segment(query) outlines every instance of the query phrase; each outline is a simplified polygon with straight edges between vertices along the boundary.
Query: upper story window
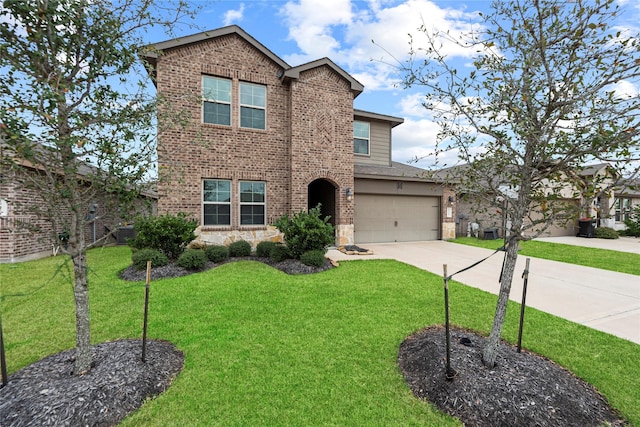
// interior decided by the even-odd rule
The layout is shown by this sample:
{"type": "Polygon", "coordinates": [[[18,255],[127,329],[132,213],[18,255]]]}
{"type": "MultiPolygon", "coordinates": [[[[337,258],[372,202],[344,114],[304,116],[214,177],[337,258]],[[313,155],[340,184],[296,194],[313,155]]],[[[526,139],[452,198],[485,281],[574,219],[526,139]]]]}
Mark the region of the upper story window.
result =
{"type": "Polygon", "coordinates": [[[354,154],[369,155],[370,153],[370,125],[368,122],[364,122],[354,121],[354,154]]]}
{"type": "Polygon", "coordinates": [[[203,122],[207,123],[230,126],[231,124],[231,96],[232,80],[208,76],[203,76],[203,122]]]}
{"type": "Polygon", "coordinates": [[[231,181],[225,180],[208,179],[203,181],[203,225],[226,226],[231,226],[231,181]]]}
{"type": "Polygon", "coordinates": [[[266,190],[266,182],[243,181],[239,181],[240,191],[240,225],[265,225],[266,190]]]}
{"type": "Polygon", "coordinates": [[[240,82],[239,86],[240,94],[240,127],[245,128],[262,129],[266,129],[266,87],[262,85],[240,82]]]}

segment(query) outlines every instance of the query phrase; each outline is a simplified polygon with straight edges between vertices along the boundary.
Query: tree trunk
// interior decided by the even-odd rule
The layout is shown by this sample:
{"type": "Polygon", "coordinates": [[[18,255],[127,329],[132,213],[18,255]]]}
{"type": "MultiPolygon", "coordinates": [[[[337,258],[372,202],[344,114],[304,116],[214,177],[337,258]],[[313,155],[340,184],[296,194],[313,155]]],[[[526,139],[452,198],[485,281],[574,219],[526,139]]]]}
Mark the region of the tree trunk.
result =
{"type": "Polygon", "coordinates": [[[510,290],[517,260],[519,245],[519,240],[513,239],[509,245],[505,257],[504,266],[501,277],[501,285],[492,328],[490,335],[483,351],[483,355],[482,359],[485,366],[492,369],[495,365],[495,361],[497,356],[501,333],[508,305],[510,290]]]}
{"type": "Polygon", "coordinates": [[[72,260],[74,272],[74,293],[76,317],[76,357],[74,371],[74,375],[83,375],[90,371],[92,361],[90,343],[90,322],[86,249],[84,233],[84,222],[80,216],[74,212],[71,225],[69,244],[69,250],[72,260]]]}
{"type": "Polygon", "coordinates": [[[89,301],[88,294],[86,254],[81,252],[72,257],[74,269],[74,292],[76,311],[76,356],[74,373],[77,375],[82,375],[88,372],[91,368],[90,333],[89,301]]]}

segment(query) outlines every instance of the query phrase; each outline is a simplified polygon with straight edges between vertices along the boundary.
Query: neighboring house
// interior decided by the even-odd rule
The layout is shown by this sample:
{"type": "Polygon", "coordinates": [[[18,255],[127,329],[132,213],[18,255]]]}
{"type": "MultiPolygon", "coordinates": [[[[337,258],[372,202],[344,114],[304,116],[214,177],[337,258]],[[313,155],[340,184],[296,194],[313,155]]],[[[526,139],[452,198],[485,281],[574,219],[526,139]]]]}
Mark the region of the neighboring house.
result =
{"type": "Polygon", "coordinates": [[[280,240],[279,232],[271,225],[280,217],[321,205],[323,214],[330,216],[336,230],[336,244],[443,239],[453,237],[455,213],[450,192],[440,184],[421,178],[422,169],[391,162],[392,129],[404,122],[402,118],[353,109],[354,99],[364,90],[363,85],[326,57],[292,67],[236,25],[150,45],[145,57],[161,98],[166,101],[163,112],[176,111],[191,118],[189,126],[169,128],[169,119],[159,121],[159,212],[192,214],[199,222],[197,233],[201,242],[225,244],[241,238],[256,243],[262,240],[280,240]]]}
{"type": "MultiPolygon", "coordinates": [[[[574,186],[567,184],[558,189],[554,190],[560,198],[547,202],[563,205],[567,210],[565,217],[550,225],[540,233],[542,237],[575,236],[579,231],[579,219],[591,218],[596,221],[597,226],[613,227],[614,221],[614,191],[613,186],[616,182],[616,178],[608,164],[602,163],[584,166],[571,180],[582,184],[574,186]]],[[[484,230],[496,230],[498,237],[503,237],[505,228],[508,224],[508,219],[505,215],[505,211],[495,204],[488,203],[486,199],[478,200],[468,196],[467,192],[461,188],[457,188],[458,193],[456,226],[456,236],[463,236],[469,234],[472,230],[472,224],[478,224],[478,237],[484,237],[484,230]]],[[[440,171],[439,176],[453,176],[457,173],[464,173],[465,167],[450,168],[447,173],[440,171]]],[[[534,221],[543,219],[542,212],[533,209],[529,221],[534,221]]],[[[525,234],[532,235],[537,234],[541,227],[535,227],[525,234]]],[[[542,184],[551,191],[551,187],[555,187],[553,183],[546,182],[542,184]]]]}
{"type": "MultiPolygon", "coordinates": [[[[52,224],[46,219],[39,216],[36,212],[46,210],[48,206],[37,191],[21,183],[27,175],[42,173],[37,168],[27,162],[22,161],[19,168],[8,168],[4,162],[0,161],[0,263],[19,262],[57,254],[63,244],[58,237],[65,230],[54,230],[52,224]]],[[[87,225],[85,229],[85,240],[90,243],[102,238],[105,234],[116,230],[119,224],[123,222],[113,198],[103,194],[95,199],[94,203],[87,207],[87,225]]],[[[157,193],[153,190],[148,190],[139,198],[138,212],[153,215],[156,211],[157,193]]],[[[80,167],[80,174],[89,170],[80,167]]],[[[0,157],[4,155],[0,142],[0,157]]]]}
{"type": "Polygon", "coordinates": [[[625,220],[630,219],[632,213],[636,207],[640,206],[640,179],[636,179],[634,180],[625,180],[621,182],[621,185],[615,188],[615,196],[613,204],[611,206],[610,215],[613,219],[613,228],[617,230],[626,230],[625,220]]]}

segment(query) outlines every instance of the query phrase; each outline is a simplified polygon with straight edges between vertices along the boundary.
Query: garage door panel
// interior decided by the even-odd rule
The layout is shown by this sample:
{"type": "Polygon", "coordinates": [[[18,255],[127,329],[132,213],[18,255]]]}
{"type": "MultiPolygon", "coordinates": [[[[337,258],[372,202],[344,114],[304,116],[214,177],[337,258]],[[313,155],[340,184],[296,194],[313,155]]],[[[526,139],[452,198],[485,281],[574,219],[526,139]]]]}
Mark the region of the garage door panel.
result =
{"type": "Polygon", "coordinates": [[[355,196],[355,239],[357,243],[433,240],[439,239],[439,198],[435,197],[380,195],[361,194],[355,196]]]}

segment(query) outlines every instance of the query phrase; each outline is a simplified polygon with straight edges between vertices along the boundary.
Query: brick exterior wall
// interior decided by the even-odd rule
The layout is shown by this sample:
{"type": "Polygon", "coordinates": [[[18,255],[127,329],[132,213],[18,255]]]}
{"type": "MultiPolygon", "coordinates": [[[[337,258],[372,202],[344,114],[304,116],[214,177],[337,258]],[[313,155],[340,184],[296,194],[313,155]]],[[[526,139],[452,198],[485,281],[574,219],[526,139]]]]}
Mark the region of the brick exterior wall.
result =
{"type": "MultiPolygon", "coordinates": [[[[0,263],[24,261],[54,254],[60,245],[58,234],[63,230],[54,230],[51,222],[35,214],[34,211],[46,211],[48,206],[37,191],[19,184],[21,178],[13,172],[5,172],[0,183],[0,199],[6,200],[8,209],[7,215],[0,217],[0,263]]],[[[105,234],[105,225],[113,231],[123,221],[117,211],[115,200],[103,195],[95,198],[97,205],[95,227],[95,239],[101,239],[105,234]]],[[[137,207],[137,211],[143,214],[153,214],[156,209],[156,200],[142,198],[137,207]]],[[[92,242],[94,238],[94,227],[92,223],[85,226],[85,238],[88,243],[92,242]]],[[[30,169],[23,169],[24,173],[36,173],[30,169]]],[[[129,220],[133,220],[133,213],[129,220]]]]}
{"type": "Polygon", "coordinates": [[[271,224],[280,216],[307,209],[307,185],[319,177],[331,182],[336,189],[336,224],[340,229],[353,223],[353,205],[347,202],[344,195],[346,187],[353,187],[353,95],[346,80],[326,65],[300,73],[300,78],[289,82],[281,82],[282,68],[237,34],[230,34],[188,45],[166,50],[157,62],[157,91],[167,102],[163,112],[181,111],[190,117],[188,126],[160,130],[158,149],[160,178],[158,188],[160,213],[185,213],[193,215],[201,225],[197,232],[204,243],[226,241],[253,235],[264,237],[264,233],[241,233],[246,231],[267,230],[267,226],[240,226],[239,221],[239,180],[265,181],[266,185],[266,223],[271,224]],[[202,75],[226,78],[232,80],[231,127],[202,123],[202,75]],[[204,179],[223,179],[231,181],[231,225],[223,227],[203,226],[202,189],[204,179]],[[244,129],[239,127],[238,86],[241,81],[265,85],[267,95],[266,130],[244,129]]]}

